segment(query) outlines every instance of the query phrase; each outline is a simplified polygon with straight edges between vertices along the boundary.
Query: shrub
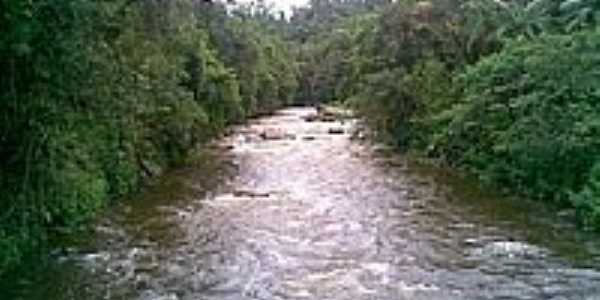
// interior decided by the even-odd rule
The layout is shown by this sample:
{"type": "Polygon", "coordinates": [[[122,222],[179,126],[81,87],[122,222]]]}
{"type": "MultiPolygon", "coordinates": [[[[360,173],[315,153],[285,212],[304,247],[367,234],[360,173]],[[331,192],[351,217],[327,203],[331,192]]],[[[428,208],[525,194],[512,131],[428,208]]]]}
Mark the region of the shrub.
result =
{"type": "Polygon", "coordinates": [[[470,68],[460,76],[459,81],[464,90],[464,98],[449,111],[444,113],[454,118],[448,128],[444,129],[436,146],[442,150],[440,154],[453,164],[462,166],[475,173],[486,182],[509,188],[533,197],[564,204],[568,190],[579,191],[585,183],[592,166],[600,154],[600,88],[597,83],[600,79],[596,66],[600,65],[600,32],[596,31],[568,36],[545,36],[536,41],[515,41],[507,45],[506,49],[483,60],[470,68]]]}
{"type": "Polygon", "coordinates": [[[571,195],[571,200],[576,210],[578,218],[584,227],[600,230],[600,162],[597,162],[590,173],[588,180],[583,189],[578,193],[571,195]]]}

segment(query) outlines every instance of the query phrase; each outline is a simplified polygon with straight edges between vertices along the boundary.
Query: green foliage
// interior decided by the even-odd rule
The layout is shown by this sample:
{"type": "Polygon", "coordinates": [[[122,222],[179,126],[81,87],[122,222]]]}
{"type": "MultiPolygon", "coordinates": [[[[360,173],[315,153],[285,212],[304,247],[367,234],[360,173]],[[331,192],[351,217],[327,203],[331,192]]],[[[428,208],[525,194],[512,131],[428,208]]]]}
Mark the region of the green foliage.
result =
{"type": "Polygon", "coordinates": [[[381,11],[385,6],[391,2],[390,0],[317,0],[310,0],[308,6],[296,8],[291,19],[291,23],[288,30],[288,34],[295,39],[304,42],[339,26],[339,24],[349,18],[381,11]]]}
{"type": "Polygon", "coordinates": [[[559,21],[565,32],[570,33],[580,30],[594,28],[599,24],[600,18],[600,1],[596,0],[565,0],[560,3],[559,10],[559,21]]]}
{"type": "Polygon", "coordinates": [[[445,113],[454,105],[459,95],[453,83],[452,74],[445,65],[438,61],[429,59],[416,66],[413,70],[405,79],[407,91],[414,97],[415,105],[415,111],[409,120],[409,139],[410,147],[422,151],[433,151],[432,146],[435,140],[439,138],[437,134],[447,126],[448,120],[445,113]]]}
{"type": "Polygon", "coordinates": [[[416,1],[360,0],[314,0],[309,7],[298,9],[291,22],[273,17],[263,3],[228,12],[224,4],[201,1],[126,1],[67,0],[63,1],[0,1],[0,70],[0,158],[0,273],[41,244],[49,231],[72,228],[88,219],[111,200],[135,191],[144,180],[181,161],[189,150],[218,134],[225,126],[249,116],[266,113],[295,101],[304,103],[349,101],[376,130],[405,150],[416,149],[478,175],[485,182],[534,197],[576,207],[584,225],[597,228],[600,220],[598,160],[600,156],[599,89],[600,42],[598,0],[471,1],[447,0],[416,1]]]}
{"type": "Polygon", "coordinates": [[[564,201],[566,191],[580,189],[591,167],[600,154],[600,145],[596,137],[600,131],[599,114],[600,92],[596,83],[600,78],[593,66],[600,64],[598,32],[565,36],[547,36],[535,42],[513,42],[504,51],[485,59],[465,72],[460,78],[464,91],[464,100],[452,110],[453,120],[445,134],[446,141],[440,145],[446,159],[456,164],[466,166],[487,182],[511,187],[530,196],[557,202],[564,201]]]}
{"type": "Polygon", "coordinates": [[[405,130],[409,123],[410,118],[416,108],[414,99],[406,88],[406,78],[402,76],[402,70],[397,69],[395,70],[389,70],[367,75],[363,85],[361,85],[362,91],[349,99],[349,103],[364,115],[371,128],[375,129],[383,139],[392,140],[398,145],[406,148],[408,140],[408,130],[405,130]]]}
{"type": "Polygon", "coordinates": [[[361,92],[350,98],[349,103],[365,116],[371,128],[375,129],[383,139],[390,141],[404,150],[411,148],[425,150],[439,127],[445,123],[438,118],[438,114],[451,106],[454,101],[454,93],[450,74],[445,65],[435,60],[429,59],[415,66],[412,71],[407,74],[403,69],[388,70],[369,75],[361,87],[361,92]]]}
{"type": "Polygon", "coordinates": [[[577,211],[580,220],[585,227],[592,228],[596,230],[600,230],[600,163],[596,162],[589,175],[589,177],[584,187],[580,192],[571,195],[571,200],[577,211]]]}
{"type": "Polygon", "coordinates": [[[374,27],[356,36],[362,44],[354,54],[355,70],[360,75],[354,75],[354,88],[345,89],[355,93],[349,98],[357,110],[363,114],[380,135],[406,150],[411,147],[425,148],[437,122],[432,116],[443,108],[448,106],[454,93],[451,82],[451,69],[462,65],[466,59],[465,52],[458,38],[459,33],[457,7],[452,1],[423,2],[403,1],[391,5],[375,19],[374,27]]]}
{"type": "Polygon", "coordinates": [[[469,20],[474,27],[472,32],[478,34],[489,34],[498,39],[513,38],[521,36],[529,38],[533,38],[548,30],[553,22],[552,14],[557,8],[558,2],[553,0],[512,1],[480,0],[472,0],[465,3],[467,11],[470,16],[469,20]]]}
{"type": "Polygon", "coordinates": [[[240,101],[245,113],[250,116],[258,114],[268,113],[291,102],[297,86],[297,68],[288,43],[282,40],[278,34],[270,32],[267,26],[258,20],[241,17],[234,17],[214,31],[219,51],[219,57],[224,63],[229,68],[237,75],[240,101]]]}
{"type": "Polygon", "coordinates": [[[585,29],[593,29],[598,23],[600,16],[600,2],[596,0],[540,0],[518,1],[474,0],[469,0],[464,5],[468,34],[470,38],[470,47],[482,42],[499,44],[508,39],[521,38],[534,39],[543,33],[573,33],[585,29]]]}
{"type": "Polygon", "coordinates": [[[583,223],[591,227],[599,225],[595,171],[590,171],[600,155],[599,132],[600,127],[598,77],[600,37],[597,27],[599,5],[596,0],[469,1],[433,0],[429,1],[396,1],[375,12],[362,12],[356,16],[325,20],[318,26],[313,26],[316,16],[303,25],[322,29],[302,38],[298,58],[301,63],[299,101],[307,103],[347,100],[380,136],[405,150],[416,150],[448,164],[459,167],[479,177],[482,182],[545,201],[567,206],[575,205],[583,223]]]}
{"type": "Polygon", "coordinates": [[[325,31],[311,38],[309,42],[300,47],[296,58],[300,65],[299,69],[301,78],[299,91],[296,96],[296,101],[302,103],[330,102],[343,101],[356,93],[362,59],[360,46],[365,45],[364,41],[366,37],[374,27],[377,15],[367,14],[341,20],[334,30],[325,31]]]}
{"type": "Polygon", "coordinates": [[[4,29],[0,39],[1,67],[4,73],[0,83],[0,175],[0,273],[39,246],[49,232],[76,227],[93,216],[111,200],[135,191],[144,180],[181,161],[190,149],[218,134],[226,126],[258,111],[269,111],[288,102],[295,89],[296,72],[287,44],[276,33],[268,33],[253,19],[229,18],[223,5],[184,1],[115,1],[5,1],[0,4],[0,27],[4,29]],[[221,28],[237,30],[237,36],[222,35],[221,28]],[[252,54],[256,61],[246,61],[245,53],[252,54]],[[256,100],[252,107],[245,103],[256,100]]]}

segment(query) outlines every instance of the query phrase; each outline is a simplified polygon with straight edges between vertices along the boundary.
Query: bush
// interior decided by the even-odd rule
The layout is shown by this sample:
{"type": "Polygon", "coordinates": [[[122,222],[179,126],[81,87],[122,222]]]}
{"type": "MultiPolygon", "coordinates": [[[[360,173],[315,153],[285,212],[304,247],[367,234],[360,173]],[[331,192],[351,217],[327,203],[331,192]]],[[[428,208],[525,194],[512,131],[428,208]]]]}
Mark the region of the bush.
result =
{"type": "Polygon", "coordinates": [[[410,120],[416,109],[416,104],[414,96],[408,88],[407,79],[402,69],[394,69],[392,70],[386,70],[366,76],[365,82],[361,84],[360,88],[361,92],[350,98],[347,102],[364,116],[369,126],[376,131],[379,137],[404,149],[408,146],[410,129],[410,120]]]}
{"type": "Polygon", "coordinates": [[[363,91],[349,99],[349,103],[365,117],[371,128],[375,129],[382,138],[392,142],[403,150],[414,149],[425,150],[432,140],[437,129],[445,124],[439,119],[438,114],[451,106],[455,98],[451,75],[443,63],[433,59],[427,59],[414,66],[411,72],[407,73],[402,69],[389,70],[369,75],[361,89],[363,91]]]}
{"type": "Polygon", "coordinates": [[[441,133],[441,137],[436,146],[444,158],[453,164],[462,166],[475,173],[485,182],[512,189],[532,197],[561,204],[568,204],[567,191],[579,191],[584,186],[594,163],[600,155],[600,88],[598,84],[600,76],[596,68],[600,63],[600,32],[596,31],[568,36],[545,36],[536,41],[513,41],[501,52],[486,58],[463,73],[458,80],[465,92],[462,101],[444,114],[453,116],[452,122],[441,133]]]}
{"type": "Polygon", "coordinates": [[[571,195],[571,200],[576,210],[578,218],[584,227],[600,230],[600,162],[597,162],[590,173],[588,180],[583,189],[578,193],[571,195]]]}
{"type": "Polygon", "coordinates": [[[445,65],[438,61],[433,59],[428,59],[417,65],[410,74],[405,77],[404,81],[406,90],[411,94],[414,99],[416,108],[413,114],[410,118],[410,126],[406,129],[410,130],[410,147],[422,151],[429,151],[433,140],[436,138],[435,134],[440,130],[447,126],[447,121],[441,113],[447,110],[456,102],[457,96],[452,79],[452,75],[445,65]]]}

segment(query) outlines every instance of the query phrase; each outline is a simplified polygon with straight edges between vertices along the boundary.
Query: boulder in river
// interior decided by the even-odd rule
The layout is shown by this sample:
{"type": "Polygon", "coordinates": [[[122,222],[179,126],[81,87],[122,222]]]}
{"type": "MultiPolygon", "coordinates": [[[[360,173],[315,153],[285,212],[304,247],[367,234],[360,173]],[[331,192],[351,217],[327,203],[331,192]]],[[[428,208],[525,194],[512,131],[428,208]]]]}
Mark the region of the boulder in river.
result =
{"type": "Polygon", "coordinates": [[[351,111],[341,107],[332,106],[318,105],[317,110],[318,114],[325,117],[332,117],[335,119],[347,119],[352,117],[352,115],[351,111]]]}
{"type": "Polygon", "coordinates": [[[306,115],[302,117],[304,121],[309,122],[313,122],[318,121],[319,117],[318,114],[308,114],[310,115],[306,115]]]}
{"type": "Polygon", "coordinates": [[[303,117],[303,119],[307,122],[335,122],[337,119],[338,118],[334,115],[328,114],[310,114],[303,117]]]}
{"type": "Polygon", "coordinates": [[[328,134],[335,135],[340,135],[345,133],[345,129],[342,127],[332,127],[328,129],[328,134]]]}
{"type": "Polygon", "coordinates": [[[233,194],[235,197],[239,197],[258,198],[265,198],[270,197],[270,193],[264,192],[260,192],[245,190],[237,190],[233,192],[233,194]]]}
{"type": "Polygon", "coordinates": [[[305,121],[310,122],[335,122],[339,120],[342,121],[348,118],[352,115],[347,111],[341,108],[330,106],[320,105],[316,105],[316,113],[306,115],[302,117],[305,121]]]}
{"type": "Polygon", "coordinates": [[[267,140],[280,140],[288,138],[293,138],[293,136],[288,134],[283,130],[279,128],[265,128],[259,135],[262,139],[267,140]]]}

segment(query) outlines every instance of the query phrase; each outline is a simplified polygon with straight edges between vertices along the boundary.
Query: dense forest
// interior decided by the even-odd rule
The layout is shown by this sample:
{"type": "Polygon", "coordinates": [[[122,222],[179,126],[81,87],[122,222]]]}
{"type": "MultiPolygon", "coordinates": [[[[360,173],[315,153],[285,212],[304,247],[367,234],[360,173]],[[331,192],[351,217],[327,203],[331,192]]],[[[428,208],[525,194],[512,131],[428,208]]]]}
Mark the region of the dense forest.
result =
{"type": "Polygon", "coordinates": [[[113,199],[117,199],[138,189],[142,183],[183,160],[189,150],[218,135],[226,125],[290,104],[296,85],[296,68],[289,44],[262,23],[277,21],[265,17],[262,7],[241,7],[231,15],[225,5],[203,1],[114,1],[75,0],[69,1],[3,1],[0,5],[1,50],[0,109],[2,113],[0,179],[0,268],[12,265],[43,242],[49,232],[70,230],[87,220],[113,199]]]}
{"type": "Polygon", "coordinates": [[[383,140],[433,163],[450,166],[478,178],[482,185],[574,210],[583,228],[600,229],[600,33],[600,1],[594,0],[397,0],[314,0],[289,16],[272,11],[263,1],[241,6],[228,2],[189,0],[68,0],[64,1],[5,1],[0,4],[0,65],[3,71],[0,81],[0,157],[0,270],[13,266],[44,243],[50,233],[67,231],[84,223],[111,202],[136,191],[145,182],[185,160],[187,154],[220,134],[228,125],[293,104],[335,103],[352,107],[383,140]]]}

